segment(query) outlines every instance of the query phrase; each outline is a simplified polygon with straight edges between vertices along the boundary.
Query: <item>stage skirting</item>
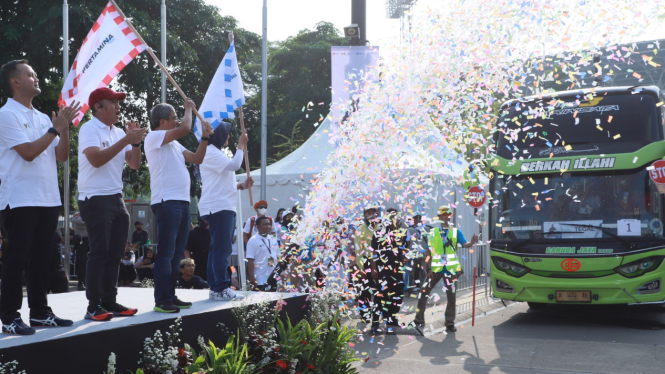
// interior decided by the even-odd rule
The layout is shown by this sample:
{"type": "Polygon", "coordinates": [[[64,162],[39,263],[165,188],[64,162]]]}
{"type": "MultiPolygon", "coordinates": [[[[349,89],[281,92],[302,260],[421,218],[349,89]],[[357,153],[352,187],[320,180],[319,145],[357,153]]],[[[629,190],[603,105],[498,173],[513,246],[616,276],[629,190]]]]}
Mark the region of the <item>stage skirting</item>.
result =
{"type": "MultiPolygon", "coordinates": [[[[55,314],[62,318],[74,320],[74,326],[62,328],[38,328],[36,334],[29,336],[0,335],[0,362],[18,361],[20,370],[26,370],[27,374],[72,374],[77,373],[100,374],[106,370],[109,355],[113,351],[116,355],[118,374],[137,369],[145,338],[152,337],[157,329],[164,333],[177,317],[182,317],[181,344],[187,343],[199,350],[197,340],[200,335],[207,341],[211,340],[218,346],[225,344],[229,337],[217,326],[221,321],[233,332],[237,331],[237,323],[232,313],[233,303],[210,300],[208,290],[177,290],[176,294],[181,300],[193,302],[193,307],[174,314],[155,313],[152,309],[154,305],[153,289],[141,288],[120,288],[117,301],[125,306],[139,309],[138,315],[130,317],[117,317],[110,321],[104,322],[84,320],[87,303],[84,292],[74,292],[49,296],[49,303],[55,314]]],[[[286,302],[279,317],[284,320],[287,314],[294,324],[307,315],[307,295],[271,293],[251,293],[248,298],[250,304],[268,300],[273,306],[280,297],[286,302]]],[[[21,312],[24,322],[29,323],[29,312],[25,298],[21,312]]]]}

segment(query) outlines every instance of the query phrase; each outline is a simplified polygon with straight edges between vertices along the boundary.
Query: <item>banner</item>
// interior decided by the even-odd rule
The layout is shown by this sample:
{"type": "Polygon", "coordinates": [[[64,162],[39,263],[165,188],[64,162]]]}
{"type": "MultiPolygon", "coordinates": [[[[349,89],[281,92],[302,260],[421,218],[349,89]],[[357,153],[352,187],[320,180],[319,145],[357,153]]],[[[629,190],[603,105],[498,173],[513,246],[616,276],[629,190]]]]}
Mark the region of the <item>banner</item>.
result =
{"type": "Polygon", "coordinates": [[[378,81],[378,77],[376,74],[379,55],[379,48],[370,46],[333,46],[331,49],[331,58],[332,102],[331,109],[333,125],[337,125],[347,117],[358,106],[358,97],[361,87],[360,83],[364,80],[378,81]]]}
{"type": "Polygon", "coordinates": [[[77,127],[81,119],[88,110],[88,99],[91,92],[98,88],[108,86],[114,77],[139,54],[147,48],[132,31],[123,18],[109,1],[83,42],[65,82],[58,101],[58,105],[68,105],[74,101],[80,101],[83,105],[79,114],[73,123],[77,127]]]}
{"type": "MultiPolygon", "coordinates": [[[[215,129],[223,119],[231,118],[235,118],[234,110],[245,104],[244,89],[235,51],[235,43],[232,42],[212,80],[201,105],[199,111],[206,121],[215,129]]],[[[197,139],[201,139],[201,130],[200,121],[197,119],[195,123],[194,133],[197,139]]]]}

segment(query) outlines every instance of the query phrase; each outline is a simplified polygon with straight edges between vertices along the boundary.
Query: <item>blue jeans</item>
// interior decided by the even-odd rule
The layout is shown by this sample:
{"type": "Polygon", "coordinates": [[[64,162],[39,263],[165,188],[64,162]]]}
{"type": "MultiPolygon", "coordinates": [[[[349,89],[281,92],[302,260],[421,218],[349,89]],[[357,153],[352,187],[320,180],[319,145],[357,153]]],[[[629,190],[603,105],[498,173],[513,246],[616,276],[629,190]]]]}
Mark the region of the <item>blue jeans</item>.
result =
{"type": "MultiPolygon", "coordinates": [[[[207,280],[212,291],[217,292],[221,292],[228,288],[230,284],[230,279],[227,270],[229,263],[229,258],[232,252],[232,243],[233,235],[236,219],[236,213],[228,210],[224,210],[208,215],[201,217],[209,223],[211,238],[211,246],[208,257],[207,272],[207,280]]],[[[242,233],[239,233],[238,240],[242,240],[242,233]]],[[[244,266],[244,264],[239,264],[239,266],[244,266]]]]}
{"type": "Polygon", "coordinates": [[[176,300],[175,291],[180,269],[180,262],[184,257],[184,253],[190,229],[190,223],[189,202],[172,200],[168,200],[160,203],[152,204],[151,208],[156,217],[158,233],[158,244],[154,262],[154,296],[156,305],[172,303],[176,300]]]}

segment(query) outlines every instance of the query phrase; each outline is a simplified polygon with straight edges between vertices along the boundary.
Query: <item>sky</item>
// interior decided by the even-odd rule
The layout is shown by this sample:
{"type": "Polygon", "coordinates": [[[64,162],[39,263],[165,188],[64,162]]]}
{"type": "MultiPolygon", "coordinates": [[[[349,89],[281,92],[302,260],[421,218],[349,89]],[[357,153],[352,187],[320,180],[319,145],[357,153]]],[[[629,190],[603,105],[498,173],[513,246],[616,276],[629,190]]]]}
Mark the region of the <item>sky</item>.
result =
{"type": "MultiPolygon", "coordinates": [[[[351,0],[336,0],[332,1],[314,0],[268,0],[268,41],[279,41],[295,35],[302,29],[313,29],[316,24],[321,21],[332,22],[343,33],[343,28],[351,23],[351,0]]],[[[367,0],[367,38],[372,46],[385,46],[399,39],[399,19],[386,19],[385,0],[367,0]]],[[[262,35],[262,14],[263,0],[205,0],[208,4],[217,6],[220,10],[221,14],[235,17],[239,22],[240,27],[262,35]]]]}

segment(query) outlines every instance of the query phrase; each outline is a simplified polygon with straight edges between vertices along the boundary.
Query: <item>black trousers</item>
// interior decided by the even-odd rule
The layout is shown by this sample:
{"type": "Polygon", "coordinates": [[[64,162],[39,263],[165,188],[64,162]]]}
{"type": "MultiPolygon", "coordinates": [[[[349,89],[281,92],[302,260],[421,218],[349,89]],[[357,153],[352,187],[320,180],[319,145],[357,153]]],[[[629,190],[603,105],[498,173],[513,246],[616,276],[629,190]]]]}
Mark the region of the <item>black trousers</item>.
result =
{"type": "Polygon", "coordinates": [[[8,206],[1,212],[7,236],[7,247],[3,247],[0,304],[0,318],[4,324],[9,324],[14,319],[19,317],[23,299],[22,288],[22,277],[24,269],[26,269],[28,303],[30,310],[30,317],[41,317],[50,312],[47,301],[47,297],[50,254],[53,244],[53,236],[57,226],[60,207],[23,207],[11,209],[8,206]]]}
{"type": "Polygon", "coordinates": [[[115,303],[116,301],[120,261],[123,256],[128,236],[129,224],[129,215],[127,211],[121,194],[102,196],[95,196],[79,202],[81,216],[86,223],[90,250],[88,257],[86,271],[86,296],[90,305],[98,305],[102,303],[115,303]]]}
{"type": "Polygon", "coordinates": [[[88,237],[76,237],[77,243],[75,243],[76,262],[75,263],[76,272],[78,283],[85,284],[86,271],[86,267],[89,249],[89,241],[88,237]]]}
{"type": "MultiPolygon", "coordinates": [[[[392,268],[387,266],[378,271],[378,279],[374,283],[375,291],[372,312],[372,325],[378,325],[380,316],[387,323],[394,323],[398,322],[398,316],[403,300],[404,286],[403,277],[403,273],[399,272],[401,266],[398,268],[397,264],[401,264],[401,259],[396,257],[387,263],[394,264],[392,268]]],[[[369,275],[371,278],[371,271],[369,275]]]]}

